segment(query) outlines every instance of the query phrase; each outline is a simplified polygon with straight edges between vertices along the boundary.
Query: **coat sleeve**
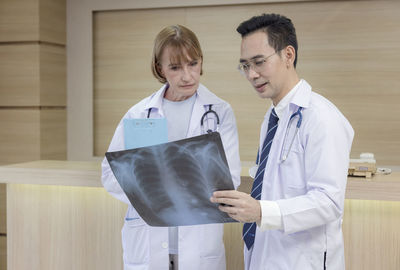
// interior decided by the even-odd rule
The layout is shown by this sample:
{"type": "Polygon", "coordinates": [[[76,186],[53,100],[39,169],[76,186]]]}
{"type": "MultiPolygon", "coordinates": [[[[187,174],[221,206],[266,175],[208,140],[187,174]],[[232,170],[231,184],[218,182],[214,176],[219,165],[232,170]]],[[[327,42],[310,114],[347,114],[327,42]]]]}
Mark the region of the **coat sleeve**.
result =
{"type": "MultiPolygon", "coordinates": [[[[282,214],[283,227],[284,233],[292,233],[323,225],[338,219],[343,215],[344,202],[350,151],[354,133],[352,127],[340,112],[336,110],[329,110],[325,109],[318,112],[309,113],[303,117],[308,118],[304,123],[305,127],[300,137],[304,148],[303,159],[303,175],[293,175],[292,177],[302,177],[305,184],[305,194],[283,199],[277,201],[282,214]]],[[[287,187],[294,179],[282,179],[287,187]]]]}
{"type": "MultiPolygon", "coordinates": [[[[130,204],[130,202],[117,181],[106,158],[104,158],[102,162],[102,183],[104,187],[112,196],[121,201],[125,203],[130,204]]],[[[108,152],[124,150],[124,145],[123,124],[122,119],[117,127],[108,149],[108,152]]]]}
{"type": "Polygon", "coordinates": [[[227,159],[229,168],[231,173],[232,179],[235,189],[237,189],[241,182],[240,178],[241,166],[239,152],[239,142],[236,121],[232,108],[229,104],[225,103],[222,108],[220,123],[220,131],[222,141],[227,159]]]}

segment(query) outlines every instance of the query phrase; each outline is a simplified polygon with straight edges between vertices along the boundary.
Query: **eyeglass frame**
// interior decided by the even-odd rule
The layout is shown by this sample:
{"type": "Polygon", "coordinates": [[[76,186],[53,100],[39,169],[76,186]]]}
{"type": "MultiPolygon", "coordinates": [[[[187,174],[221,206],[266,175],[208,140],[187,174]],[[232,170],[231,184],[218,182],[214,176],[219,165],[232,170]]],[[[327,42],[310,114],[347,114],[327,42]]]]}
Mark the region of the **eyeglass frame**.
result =
{"type": "Polygon", "coordinates": [[[283,49],[276,51],[270,55],[266,57],[256,56],[249,60],[250,61],[243,62],[238,64],[237,68],[240,73],[245,76],[247,76],[249,73],[251,68],[252,69],[257,73],[259,73],[262,66],[266,63],[268,59],[282,50],[283,49]],[[256,61],[259,61],[261,62],[258,67],[256,61]],[[248,68],[247,70],[243,67],[248,66],[248,68]]]}

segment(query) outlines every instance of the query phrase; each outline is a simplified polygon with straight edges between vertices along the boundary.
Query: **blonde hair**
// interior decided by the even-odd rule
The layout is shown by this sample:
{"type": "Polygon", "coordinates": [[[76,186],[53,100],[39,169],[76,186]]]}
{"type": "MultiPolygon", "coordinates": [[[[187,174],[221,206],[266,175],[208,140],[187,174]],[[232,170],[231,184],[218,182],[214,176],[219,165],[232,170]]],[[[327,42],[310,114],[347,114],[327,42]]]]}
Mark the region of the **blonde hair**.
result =
{"type": "MultiPolygon", "coordinates": [[[[163,28],[158,34],[155,39],[154,43],[151,66],[152,72],[156,79],[162,83],[167,83],[166,78],[162,75],[161,70],[161,58],[165,48],[170,47],[172,50],[172,57],[171,61],[178,64],[189,60],[187,57],[191,58],[190,60],[198,59],[203,60],[203,54],[201,49],[200,44],[196,36],[192,31],[185,27],[181,25],[174,25],[163,28]]],[[[202,68],[200,73],[202,75],[202,68]]]]}

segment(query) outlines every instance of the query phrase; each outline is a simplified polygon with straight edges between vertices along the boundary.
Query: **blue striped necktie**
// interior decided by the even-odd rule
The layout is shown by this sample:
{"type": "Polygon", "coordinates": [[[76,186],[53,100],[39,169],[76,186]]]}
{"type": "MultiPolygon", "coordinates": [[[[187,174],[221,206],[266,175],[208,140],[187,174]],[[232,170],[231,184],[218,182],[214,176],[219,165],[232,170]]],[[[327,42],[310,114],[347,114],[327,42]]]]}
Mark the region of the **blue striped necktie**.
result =
{"type": "MultiPolygon", "coordinates": [[[[257,200],[261,200],[261,194],[264,172],[269,154],[273,139],[275,135],[278,125],[278,121],[279,119],[274,109],[273,109],[269,118],[267,134],[263,144],[263,146],[259,160],[259,166],[256,173],[254,180],[252,189],[251,196],[257,200]]],[[[248,250],[253,246],[255,237],[256,229],[256,223],[245,223],[243,227],[243,239],[246,245],[248,250]]]]}

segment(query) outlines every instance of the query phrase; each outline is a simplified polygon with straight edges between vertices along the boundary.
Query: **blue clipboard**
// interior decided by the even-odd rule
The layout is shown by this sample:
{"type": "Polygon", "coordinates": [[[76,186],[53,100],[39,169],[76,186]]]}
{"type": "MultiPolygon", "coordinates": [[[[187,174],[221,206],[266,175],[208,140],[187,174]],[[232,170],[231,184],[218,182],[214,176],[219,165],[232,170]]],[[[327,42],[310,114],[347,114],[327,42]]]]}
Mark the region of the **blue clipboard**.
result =
{"type": "Polygon", "coordinates": [[[123,119],[124,133],[124,141],[125,149],[132,149],[160,144],[168,142],[167,120],[164,118],[159,118],[155,119],[149,118],[143,119],[123,119]]]}

